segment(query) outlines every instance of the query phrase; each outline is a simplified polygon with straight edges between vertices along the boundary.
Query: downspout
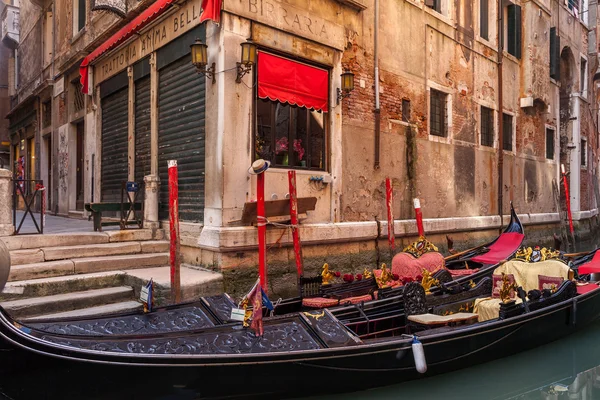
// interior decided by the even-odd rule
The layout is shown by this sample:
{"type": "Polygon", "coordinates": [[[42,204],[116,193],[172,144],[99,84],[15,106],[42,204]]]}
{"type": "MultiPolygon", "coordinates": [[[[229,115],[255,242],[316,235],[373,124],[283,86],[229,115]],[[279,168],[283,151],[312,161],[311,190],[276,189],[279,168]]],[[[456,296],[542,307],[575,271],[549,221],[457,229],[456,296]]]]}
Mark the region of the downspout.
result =
{"type": "Polygon", "coordinates": [[[379,19],[379,0],[375,0],[374,9],[375,7],[374,34],[374,72],[375,108],[374,112],[375,122],[375,154],[374,169],[377,170],[380,168],[380,130],[381,126],[380,115],[380,98],[379,75],[378,52],[378,41],[379,19]]]}
{"type": "Polygon", "coordinates": [[[503,225],[503,154],[503,83],[503,35],[503,15],[502,0],[498,0],[498,59],[498,142],[498,213],[500,220],[500,231],[502,231],[503,225]]]}

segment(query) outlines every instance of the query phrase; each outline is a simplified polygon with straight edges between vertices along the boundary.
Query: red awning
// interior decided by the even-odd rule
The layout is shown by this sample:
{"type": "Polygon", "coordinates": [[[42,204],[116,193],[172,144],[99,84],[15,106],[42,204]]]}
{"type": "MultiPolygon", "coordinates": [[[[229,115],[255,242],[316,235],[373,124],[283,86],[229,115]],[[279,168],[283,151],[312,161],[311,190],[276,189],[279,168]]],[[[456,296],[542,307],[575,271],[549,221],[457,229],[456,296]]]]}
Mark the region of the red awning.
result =
{"type": "Polygon", "coordinates": [[[127,40],[134,34],[151,22],[164,12],[175,0],[158,0],[150,6],[105,42],[97,48],[84,59],[80,66],[80,81],[83,87],[82,92],[88,94],[88,66],[96,58],[127,40]]]}
{"type": "Polygon", "coordinates": [[[328,108],[328,71],[263,52],[258,53],[258,98],[272,100],[326,112],[328,108]]]}

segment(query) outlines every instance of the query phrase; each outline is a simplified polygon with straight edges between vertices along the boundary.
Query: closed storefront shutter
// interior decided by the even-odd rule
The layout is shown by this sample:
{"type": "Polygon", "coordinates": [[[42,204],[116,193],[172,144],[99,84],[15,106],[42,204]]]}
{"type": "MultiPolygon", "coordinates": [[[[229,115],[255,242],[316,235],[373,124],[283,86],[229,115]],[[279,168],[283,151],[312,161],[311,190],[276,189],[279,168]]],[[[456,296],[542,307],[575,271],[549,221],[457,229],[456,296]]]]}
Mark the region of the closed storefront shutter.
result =
{"type": "Polygon", "coordinates": [[[144,176],[149,175],[151,171],[150,136],[150,83],[150,77],[148,76],[135,82],[135,96],[136,100],[135,107],[135,181],[140,183],[143,182],[144,176]]]}
{"type": "Polygon", "coordinates": [[[182,221],[199,222],[203,221],[205,169],[205,77],[197,73],[189,58],[189,42],[183,42],[187,47],[188,54],[164,66],[159,72],[159,126],[158,155],[160,184],[159,213],[162,219],[168,218],[168,202],[169,198],[168,181],[168,160],[177,160],[179,177],[179,214],[182,221]]]}
{"type": "Polygon", "coordinates": [[[127,180],[128,170],[127,166],[128,158],[128,91],[126,86],[114,91],[102,98],[102,142],[101,165],[101,174],[102,202],[113,202],[120,201],[121,195],[121,183],[127,180]]]}

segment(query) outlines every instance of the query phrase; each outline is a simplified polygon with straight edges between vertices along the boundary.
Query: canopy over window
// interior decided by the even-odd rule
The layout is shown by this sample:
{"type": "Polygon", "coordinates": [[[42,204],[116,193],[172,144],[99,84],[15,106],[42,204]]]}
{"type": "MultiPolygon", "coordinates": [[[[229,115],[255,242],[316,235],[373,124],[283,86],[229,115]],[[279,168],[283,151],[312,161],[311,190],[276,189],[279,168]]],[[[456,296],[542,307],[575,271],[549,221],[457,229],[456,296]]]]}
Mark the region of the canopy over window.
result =
{"type": "Polygon", "coordinates": [[[258,98],[287,103],[320,111],[327,112],[328,98],[328,71],[263,52],[259,52],[258,59],[258,98]]]}

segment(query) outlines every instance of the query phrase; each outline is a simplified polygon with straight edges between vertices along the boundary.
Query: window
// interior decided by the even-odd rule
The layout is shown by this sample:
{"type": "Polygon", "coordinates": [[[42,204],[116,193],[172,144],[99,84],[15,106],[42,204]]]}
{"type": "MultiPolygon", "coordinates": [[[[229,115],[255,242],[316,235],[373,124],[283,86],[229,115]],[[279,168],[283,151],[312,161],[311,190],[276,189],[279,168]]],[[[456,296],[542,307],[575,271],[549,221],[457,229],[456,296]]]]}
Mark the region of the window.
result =
{"type": "Polygon", "coordinates": [[[493,147],[494,141],[494,131],[493,110],[489,108],[481,106],[481,145],[484,146],[493,147]]]}
{"type": "Polygon", "coordinates": [[[74,35],[81,31],[85,27],[86,21],[86,14],[87,16],[86,8],[86,4],[87,0],[73,0],[73,19],[74,17],[73,23],[74,35]]]}
{"type": "Polygon", "coordinates": [[[408,99],[403,99],[402,102],[402,121],[405,122],[409,122],[410,120],[411,109],[410,108],[410,100],[408,99]]]}
{"type": "Polygon", "coordinates": [[[72,82],[73,97],[72,95],[73,107],[72,112],[78,112],[84,109],[85,103],[85,98],[84,94],[82,90],[83,88],[80,82],[79,77],[72,82]]]}
{"type": "Polygon", "coordinates": [[[442,0],[425,0],[425,5],[430,8],[439,13],[442,13],[442,6],[441,4],[442,0]]]}
{"type": "Polygon", "coordinates": [[[581,58],[580,65],[580,88],[581,94],[582,96],[586,96],[587,86],[587,61],[585,58],[581,58]]]}
{"type": "Polygon", "coordinates": [[[583,138],[581,138],[580,146],[581,152],[581,167],[583,168],[587,167],[587,140],[583,138]]]}
{"type": "Polygon", "coordinates": [[[508,53],[519,59],[521,58],[521,7],[516,5],[508,5],[506,8],[506,19],[507,23],[506,28],[506,41],[505,46],[508,53]]]}
{"type": "Polygon", "coordinates": [[[567,2],[569,10],[573,11],[573,12],[577,17],[580,8],[579,1],[580,0],[567,0],[567,2]]]}
{"type": "Polygon", "coordinates": [[[509,151],[513,151],[513,116],[508,114],[503,113],[502,117],[503,119],[502,124],[503,122],[503,150],[509,151]]]}
{"type": "Polygon", "coordinates": [[[556,33],[556,28],[552,27],[550,30],[550,53],[550,77],[556,80],[560,80],[560,37],[556,33]]]}
{"type": "Polygon", "coordinates": [[[554,142],[555,134],[555,130],[550,128],[546,128],[546,159],[554,160],[554,149],[555,145],[554,142]]]}
{"type": "Polygon", "coordinates": [[[298,107],[276,101],[257,99],[257,123],[255,147],[256,158],[261,158],[271,161],[274,167],[284,167],[288,166],[313,169],[325,169],[325,138],[326,114],[321,112],[308,110],[304,107],[298,107]]]}
{"type": "Polygon", "coordinates": [[[54,39],[53,36],[53,28],[52,19],[53,15],[52,8],[51,6],[44,14],[43,25],[43,34],[44,32],[43,41],[43,65],[45,66],[51,63],[52,57],[52,47],[54,39]]]}
{"type": "Polygon", "coordinates": [[[479,13],[480,19],[479,36],[484,39],[489,40],[489,9],[488,0],[480,0],[480,4],[479,13]]]}
{"type": "Polygon", "coordinates": [[[434,89],[430,89],[430,134],[433,135],[443,137],[447,137],[446,110],[446,102],[447,94],[434,89]]]}

